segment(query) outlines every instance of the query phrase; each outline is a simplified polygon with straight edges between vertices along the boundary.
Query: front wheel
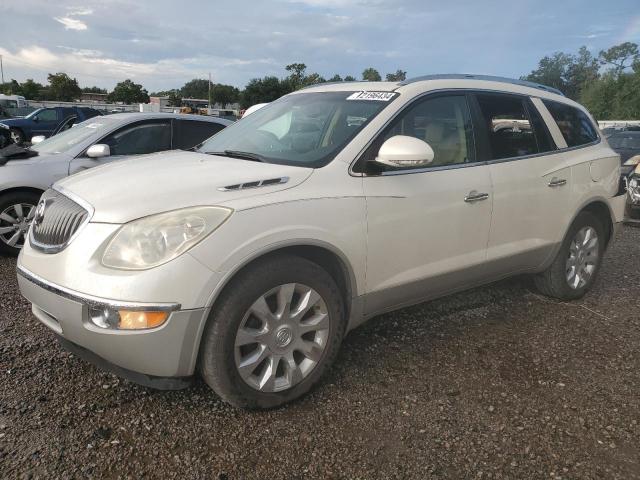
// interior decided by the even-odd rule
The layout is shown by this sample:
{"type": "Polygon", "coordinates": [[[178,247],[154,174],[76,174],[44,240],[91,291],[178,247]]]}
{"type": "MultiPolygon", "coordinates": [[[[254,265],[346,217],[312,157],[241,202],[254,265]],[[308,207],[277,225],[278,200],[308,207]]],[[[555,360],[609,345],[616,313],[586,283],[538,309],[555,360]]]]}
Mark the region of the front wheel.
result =
{"type": "Polygon", "coordinates": [[[581,298],[592,286],[600,269],[606,240],[603,226],[600,220],[590,212],[581,212],[576,218],[570,228],[551,266],[544,272],[533,278],[537,287],[545,295],[563,300],[569,300],[581,298]]]}
{"type": "Polygon", "coordinates": [[[12,256],[17,256],[25,242],[27,237],[27,233],[34,216],[39,199],[39,194],[26,191],[15,191],[0,196],[0,252],[12,256]]]}
{"type": "Polygon", "coordinates": [[[242,273],[226,288],[211,314],[201,342],[199,367],[205,382],[224,400],[236,406],[246,408],[273,408],[304,395],[320,378],[336,357],[344,332],[344,308],[342,298],[333,278],[317,264],[296,256],[282,255],[262,261],[242,273]]]}
{"type": "Polygon", "coordinates": [[[21,145],[25,142],[25,137],[22,131],[18,129],[14,128],[13,127],[10,131],[11,138],[14,144],[21,145]]]}

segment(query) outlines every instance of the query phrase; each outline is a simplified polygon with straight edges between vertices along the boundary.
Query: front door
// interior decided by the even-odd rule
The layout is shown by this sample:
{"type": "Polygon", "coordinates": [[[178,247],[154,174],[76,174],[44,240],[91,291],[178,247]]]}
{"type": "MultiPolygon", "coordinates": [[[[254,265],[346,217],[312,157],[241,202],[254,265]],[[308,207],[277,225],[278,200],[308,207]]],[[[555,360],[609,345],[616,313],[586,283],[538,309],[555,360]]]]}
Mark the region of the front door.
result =
{"type": "Polygon", "coordinates": [[[96,144],[107,144],[110,148],[110,155],[98,159],[90,158],[83,154],[72,160],[69,166],[69,175],[80,171],[128,156],[154,153],[171,149],[171,120],[147,120],[133,123],[119,129],[96,142],[96,144]]]}
{"type": "Polygon", "coordinates": [[[51,108],[46,108],[39,111],[34,119],[32,130],[32,136],[38,136],[40,135],[49,136],[56,127],[61,119],[58,116],[58,110],[51,108]]]}
{"type": "Polygon", "coordinates": [[[472,285],[482,277],[482,266],[486,259],[486,250],[491,219],[492,187],[488,167],[475,161],[476,157],[472,124],[467,95],[463,93],[429,95],[413,103],[398,116],[365,153],[364,161],[373,159],[384,140],[396,135],[410,135],[425,141],[434,149],[435,159],[426,169],[392,169],[364,174],[363,185],[367,206],[368,239],[366,284],[367,288],[366,313],[371,314],[430,298],[452,290],[472,285]]]}

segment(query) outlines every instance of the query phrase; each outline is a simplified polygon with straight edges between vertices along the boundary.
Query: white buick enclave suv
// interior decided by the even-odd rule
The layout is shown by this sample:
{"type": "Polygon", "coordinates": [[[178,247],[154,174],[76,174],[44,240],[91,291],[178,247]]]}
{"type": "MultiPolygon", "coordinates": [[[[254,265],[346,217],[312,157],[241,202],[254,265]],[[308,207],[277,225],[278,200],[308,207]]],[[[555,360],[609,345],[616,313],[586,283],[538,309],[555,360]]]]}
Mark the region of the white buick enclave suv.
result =
{"type": "Polygon", "coordinates": [[[18,264],[19,285],[38,319],[55,333],[65,347],[111,371],[145,385],[161,388],[183,388],[197,371],[224,400],[241,407],[268,409],[307,393],[334,360],[345,333],[374,315],[516,274],[531,273],[543,294],[567,300],[581,297],[594,284],[606,247],[623,215],[625,196],[617,197],[620,163],[585,109],[549,87],[519,81],[469,75],[439,75],[402,82],[324,84],[299,91],[279,99],[210,138],[194,151],[169,152],[99,167],[60,181],[42,196],[18,264]]]}

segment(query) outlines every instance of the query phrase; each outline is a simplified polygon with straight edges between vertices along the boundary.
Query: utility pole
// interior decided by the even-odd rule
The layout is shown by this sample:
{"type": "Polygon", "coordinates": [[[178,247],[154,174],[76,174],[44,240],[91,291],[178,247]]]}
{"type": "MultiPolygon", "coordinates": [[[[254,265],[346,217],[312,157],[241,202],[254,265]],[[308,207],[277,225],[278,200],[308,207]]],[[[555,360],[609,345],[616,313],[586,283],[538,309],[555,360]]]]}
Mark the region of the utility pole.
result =
{"type": "Polygon", "coordinates": [[[208,94],[208,114],[211,115],[212,110],[212,106],[211,101],[212,103],[211,78],[211,74],[209,71],[209,75],[208,94]]]}
{"type": "Polygon", "coordinates": [[[2,55],[0,55],[0,68],[2,84],[4,84],[4,74],[3,70],[2,55]]]}

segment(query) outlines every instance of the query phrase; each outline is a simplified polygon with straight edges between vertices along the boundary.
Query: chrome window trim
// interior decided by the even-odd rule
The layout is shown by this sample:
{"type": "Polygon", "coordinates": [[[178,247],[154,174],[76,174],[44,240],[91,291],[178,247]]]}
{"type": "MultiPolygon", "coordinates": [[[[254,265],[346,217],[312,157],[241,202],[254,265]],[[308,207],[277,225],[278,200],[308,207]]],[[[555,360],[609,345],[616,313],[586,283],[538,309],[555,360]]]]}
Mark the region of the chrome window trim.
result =
{"type": "Polygon", "coordinates": [[[63,187],[58,185],[55,185],[51,188],[79,205],[87,211],[87,217],[68,240],[64,244],[53,246],[40,243],[33,237],[33,229],[29,227],[29,240],[30,244],[40,251],[46,254],[52,254],[57,253],[65,249],[80,233],[85,226],[89,223],[95,212],[93,206],[83,199],[63,187]]]}
{"type": "MultiPolygon", "coordinates": [[[[598,137],[594,142],[573,147],[559,148],[552,150],[528,155],[483,161],[477,161],[460,164],[455,164],[431,167],[427,167],[419,169],[398,169],[398,171],[388,171],[377,174],[369,174],[354,172],[353,168],[364,153],[381,133],[407,106],[431,94],[452,93],[472,94],[477,92],[488,93],[506,94],[528,98],[539,98],[532,95],[515,92],[503,91],[503,90],[464,88],[449,88],[433,90],[419,94],[411,99],[392,116],[375,134],[359,152],[349,166],[348,172],[351,177],[376,177],[392,175],[424,173],[435,171],[470,167],[530,159],[550,155],[586,148],[600,144],[602,141],[600,134],[596,130],[598,137]]],[[[559,104],[565,102],[555,101],[559,104]]]]}
{"type": "Polygon", "coordinates": [[[179,310],[181,306],[179,303],[153,303],[131,302],[122,302],[79,293],[75,291],[52,283],[33,273],[21,265],[17,265],[17,274],[23,277],[27,280],[44,289],[59,296],[72,300],[91,307],[109,307],[113,309],[121,309],[141,311],[164,311],[169,312],[179,310]]]}

